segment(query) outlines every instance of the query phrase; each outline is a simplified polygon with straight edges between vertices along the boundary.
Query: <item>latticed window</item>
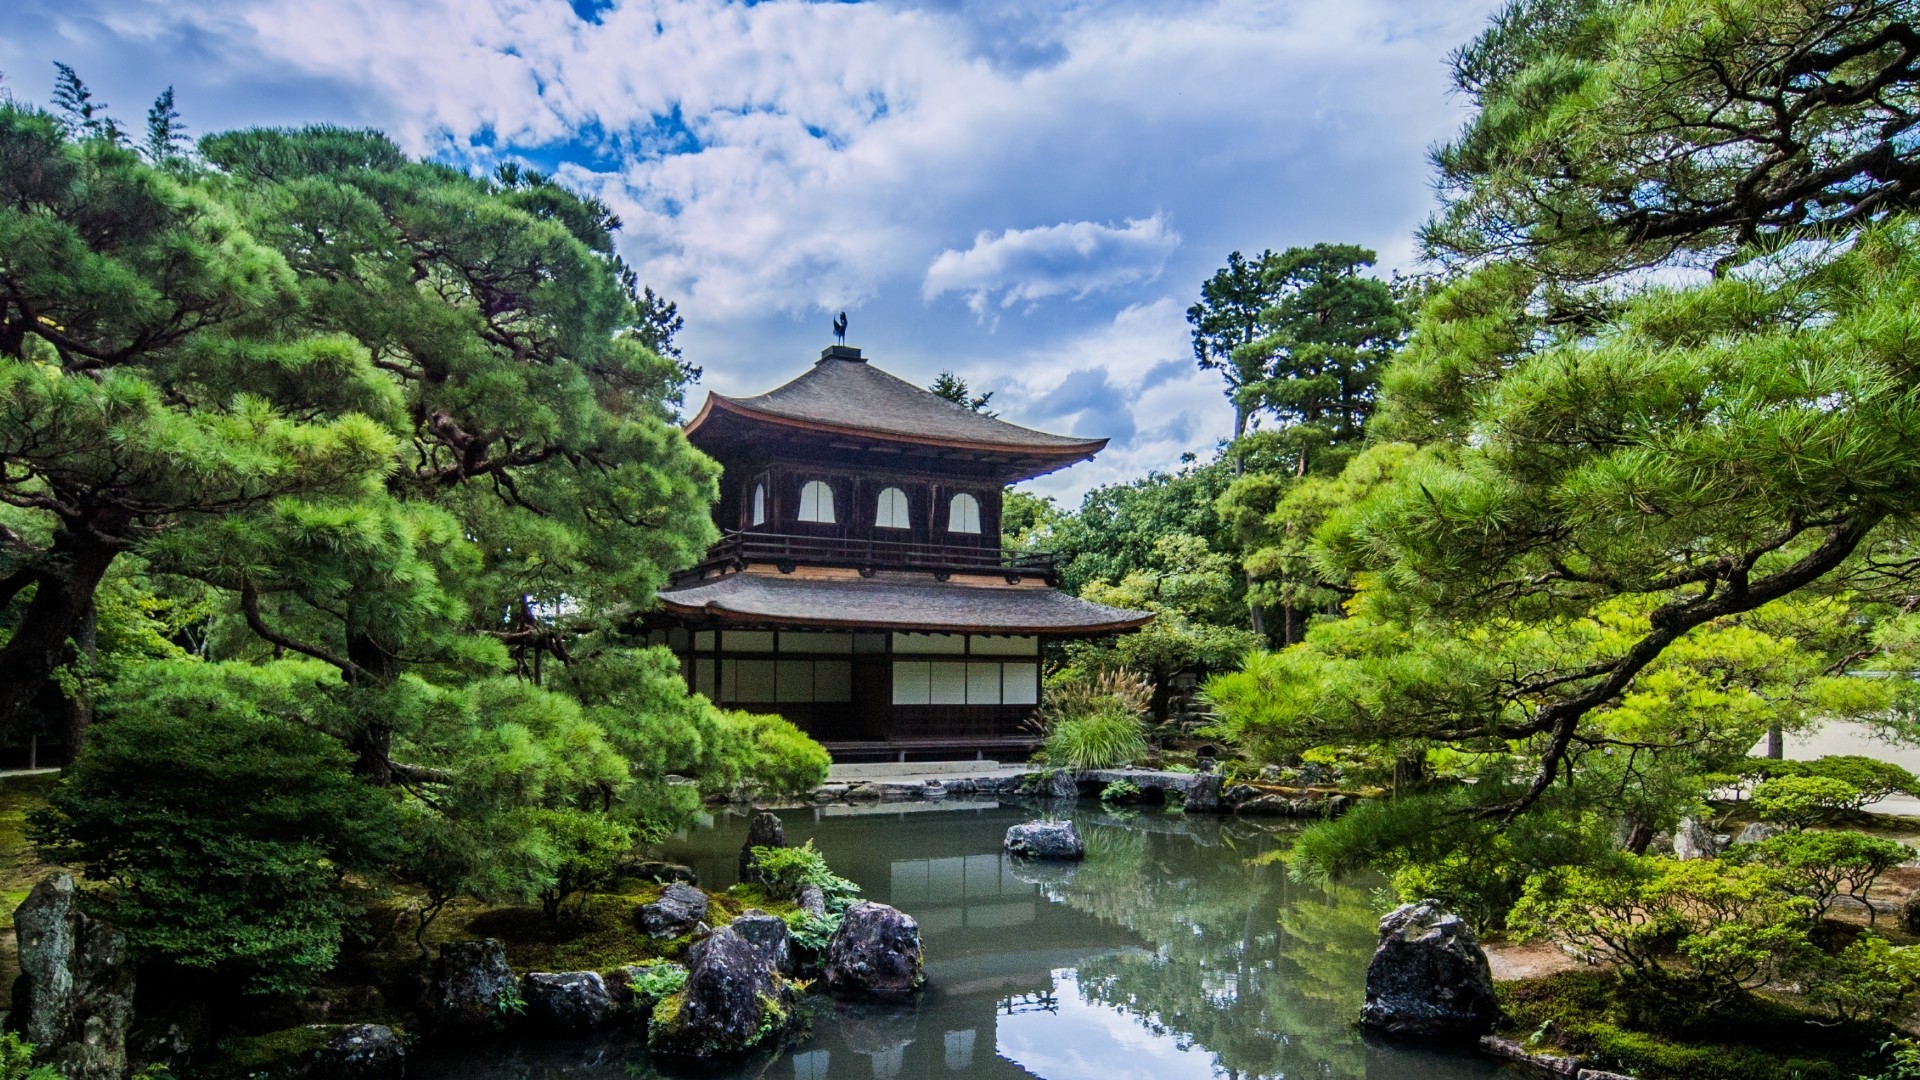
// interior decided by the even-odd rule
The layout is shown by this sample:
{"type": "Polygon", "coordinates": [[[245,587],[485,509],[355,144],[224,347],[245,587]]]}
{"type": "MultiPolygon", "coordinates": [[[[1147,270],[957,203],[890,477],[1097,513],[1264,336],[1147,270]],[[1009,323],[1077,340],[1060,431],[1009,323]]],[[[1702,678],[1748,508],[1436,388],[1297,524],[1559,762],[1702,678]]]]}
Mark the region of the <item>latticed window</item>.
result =
{"type": "Polygon", "coordinates": [[[808,482],[802,487],[798,517],[798,521],[830,524],[836,522],[833,492],[829,484],[816,480],[808,482]]]}
{"type": "Polygon", "coordinates": [[[948,531],[954,533],[981,534],[980,506],[977,499],[971,494],[962,493],[954,495],[950,504],[948,531]]]}
{"type": "Polygon", "coordinates": [[[889,487],[880,492],[878,498],[875,525],[881,528],[907,529],[911,527],[910,506],[908,498],[904,491],[896,487],[889,487]]]}

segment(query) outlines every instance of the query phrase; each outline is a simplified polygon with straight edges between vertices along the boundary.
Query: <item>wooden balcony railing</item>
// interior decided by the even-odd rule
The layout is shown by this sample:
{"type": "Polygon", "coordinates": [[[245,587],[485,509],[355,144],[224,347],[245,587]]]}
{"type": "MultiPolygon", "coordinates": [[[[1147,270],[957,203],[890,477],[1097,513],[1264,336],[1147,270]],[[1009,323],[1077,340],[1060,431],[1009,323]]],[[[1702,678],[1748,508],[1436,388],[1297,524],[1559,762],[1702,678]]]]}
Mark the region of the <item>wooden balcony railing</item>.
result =
{"type": "Polygon", "coordinates": [[[1057,583],[1058,569],[1054,553],[1005,551],[997,546],[974,546],[896,541],[867,538],[806,536],[746,530],[728,532],[709,552],[705,560],[681,576],[690,576],[731,564],[740,568],[750,563],[774,563],[787,570],[801,565],[850,567],[864,571],[899,570],[930,572],[943,579],[954,572],[1001,573],[1011,579],[1033,575],[1057,583]]]}

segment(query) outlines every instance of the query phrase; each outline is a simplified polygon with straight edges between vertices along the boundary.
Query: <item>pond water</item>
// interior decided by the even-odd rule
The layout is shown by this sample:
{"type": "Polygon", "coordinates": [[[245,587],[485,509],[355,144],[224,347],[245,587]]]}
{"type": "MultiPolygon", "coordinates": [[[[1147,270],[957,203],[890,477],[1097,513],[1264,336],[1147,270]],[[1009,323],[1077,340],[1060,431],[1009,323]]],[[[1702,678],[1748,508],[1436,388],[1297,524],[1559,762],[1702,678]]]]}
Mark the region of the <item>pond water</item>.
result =
{"type": "MultiPolygon", "coordinates": [[[[923,930],[929,988],[915,1003],[839,1004],[816,996],[811,1034],[776,1057],[764,1056],[716,1075],[789,1080],[840,1080],[1038,1078],[1042,1080],[1296,1080],[1453,1080],[1510,1075],[1487,1058],[1398,1047],[1365,1038],[1354,1028],[1378,913],[1371,887],[1304,887],[1261,857],[1285,848],[1295,829],[1247,820],[1164,814],[1154,807],[1117,815],[1085,801],[1066,811],[1087,840],[1088,858],[1075,868],[1029,867],[1002,855],[1006,827],[1035,816],[1037,807],[985,801],[782,810],[790,843],[812,839],[834,867],[877,899],[912,913],[923,930]]],[[[415,1056],[408,1073],[414,1078],[650,1078],[658,1075],[631,1038],[444,1046],[415,1056]]],[[[727,813],[666,847],[665,856],[694,866],[705,888],[732,884],[746,818],[727,813]]]]}

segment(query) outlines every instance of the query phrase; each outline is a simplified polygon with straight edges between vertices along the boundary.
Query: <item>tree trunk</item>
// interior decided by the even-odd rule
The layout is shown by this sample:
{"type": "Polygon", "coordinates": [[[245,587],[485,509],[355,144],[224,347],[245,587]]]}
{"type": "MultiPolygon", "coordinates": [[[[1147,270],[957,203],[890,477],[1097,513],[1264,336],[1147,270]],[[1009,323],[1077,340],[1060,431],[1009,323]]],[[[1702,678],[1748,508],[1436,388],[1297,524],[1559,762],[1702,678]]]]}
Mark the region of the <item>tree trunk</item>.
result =
{"type": "MultiPolygon", "coordinates": [[[[376,784],[384,786],[393,782],[391,750],[393,728],[390,720],[383,716],[364,716],[349,743],[349,749],[356,753],[355,773],[376,784]]],[[[384,646],[369,633],[350,633],[348,637],[348,659],[366,674],[364,684],[357,688],[364,691],[390,686],[398,679],[400,664],[394,651],[384,646]]]]}
{"type": "Polygon", "coordinates": [[[1396,794],[1416,789],[1425,785],[1428,780],[1425,747],[1404,752],[1395,759],[1393,784],[1396,794]]]}
{"type": "Polygon", "coordinates": [[[1784,756],[1784,746],[1783,731],[1780,725],[1774,724],[1768,727],[1766,757],[1775,760],[1782,760],[1784,756]]]}
{"type": "Polygon", "coordinates": [[[29,706],[69,656],[69,640],[89,623],[95,591],[121,547],[100,535],[96,526],[82,531],[64,529],[57,534],[34,596],[25,609],[11,639],[0,650],[0,670],[6,677],[0,680],[0,742],[16,738],[29,706]]]}
{"type": "MultiPolygon", "coordinates": [[[[76,759],[83,747],[94,717],[94,702],[90,691],[83,687],[79,692],[66,694],[68,761],[76,759]]],[[[97,606],[93,599],[89,598],[79,624],[71,635],[72,659],[80,661],[90,676],[97,671],[97,606]]]]}
{"type": "Polygon", "coordinates": [[[1643,822],[1634,822],[1631,827],[1625,840],[1623,847],[1625,851],[1637,856],[1645,854],[1654,837],[1654,831],[1650,824],[1643,822]]]}

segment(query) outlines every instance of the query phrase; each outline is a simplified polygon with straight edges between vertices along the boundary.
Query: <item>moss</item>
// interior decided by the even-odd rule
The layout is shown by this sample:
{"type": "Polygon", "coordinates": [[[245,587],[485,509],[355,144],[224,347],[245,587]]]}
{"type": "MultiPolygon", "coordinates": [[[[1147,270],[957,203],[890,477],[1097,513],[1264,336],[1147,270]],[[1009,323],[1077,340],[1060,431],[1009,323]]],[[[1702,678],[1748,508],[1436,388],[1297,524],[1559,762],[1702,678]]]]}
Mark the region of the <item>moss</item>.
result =
{"type": "Polygon", "coordinates": [[[685,991],[678,991],[664,997],[655,1005],[650,1018],[651,1025],[657,1029],[664,1029],[671,1026],[678,1018],[685,1002],[685,991]]]}
{"type": "Polygon", "coordinates": [[[1888,1033],[1857,1025],[1832,1025],[1824,1018],[1776,1000],[1753,995],[1718,1013],[1704,1016],[1682,1005],[1665,1008],[1645,995],[1633,996],[1614,975],[1600,972],[1574,971],[1498,985],[1508,1034],[1542,1050],[1562,1050],[1587,1056],[1595,1066],[1627,1072],[1644,1080],[1716,1080],[1735,1075],[1747,1080],[1816,1080],[1851,1077],[1871,1071],[1870,1055],[1888,1033]]]}
{"type": "Polygon", "coordinates": [[[210,1076],[221,1077],[234,1076],[243,1077],[261,1073],[274,1073],[321,1049],[334,1033],[332,1029],[320,1026],[300,1026],[252,1036],[230,1038],[219,1044],[216,1060],[208,1070],[210,1076]]]}

